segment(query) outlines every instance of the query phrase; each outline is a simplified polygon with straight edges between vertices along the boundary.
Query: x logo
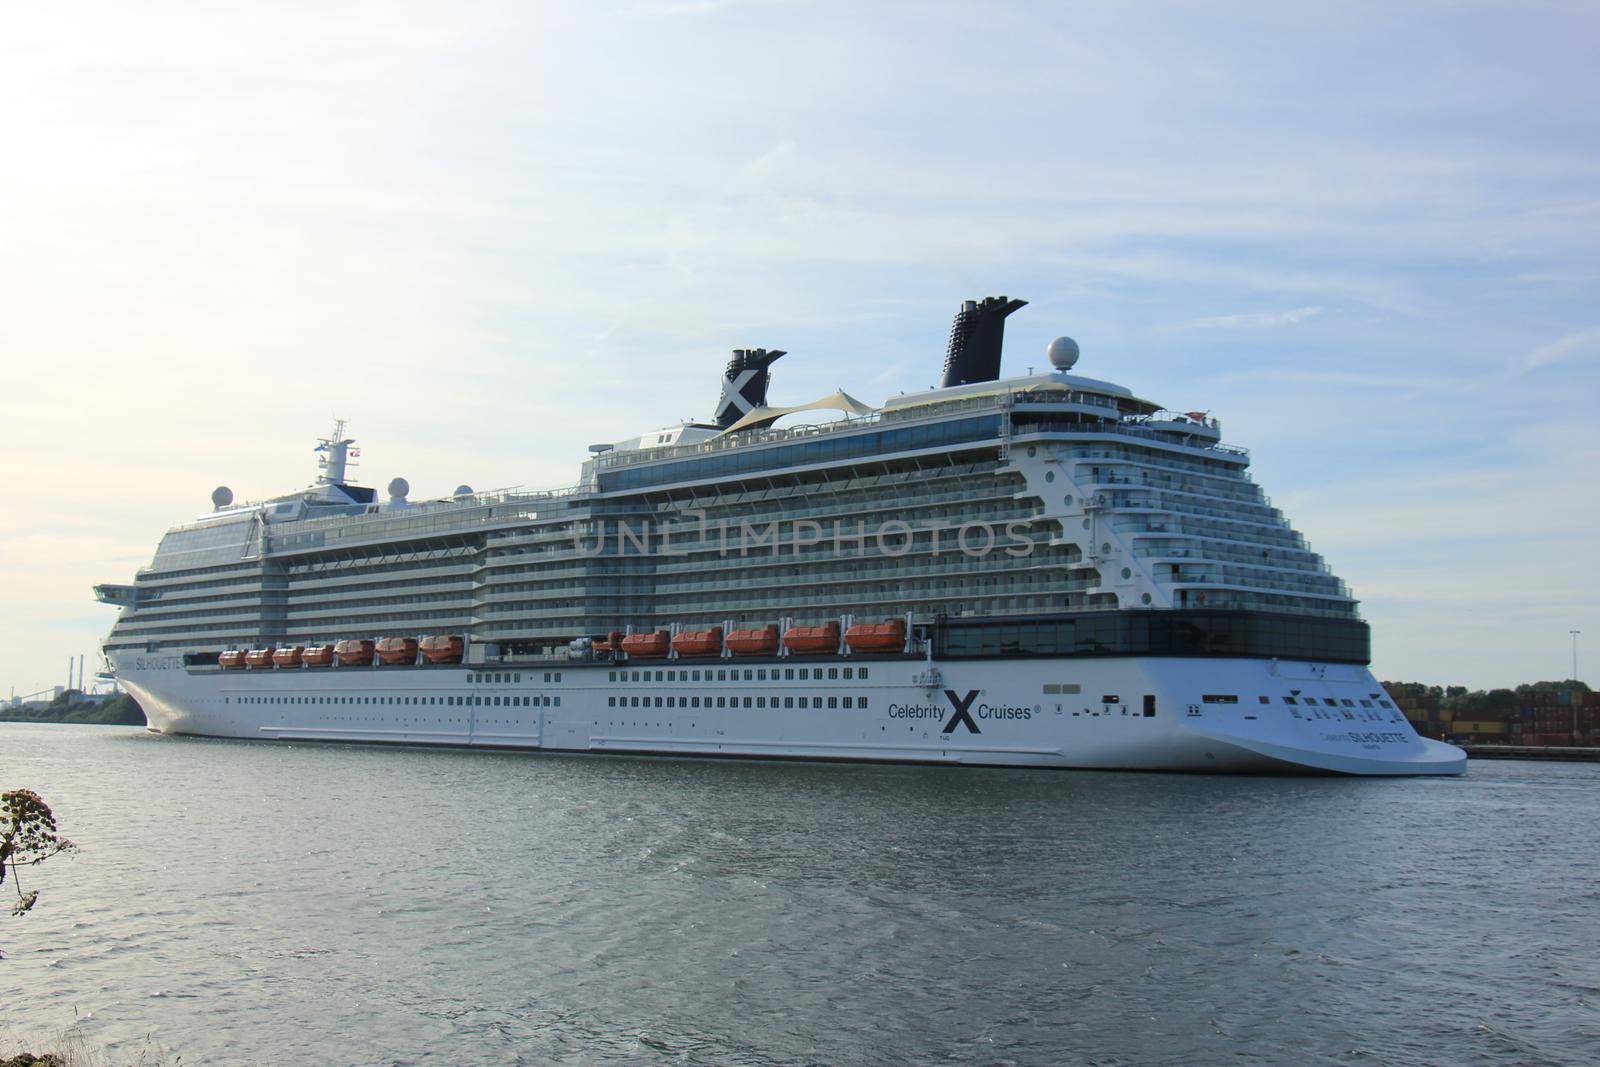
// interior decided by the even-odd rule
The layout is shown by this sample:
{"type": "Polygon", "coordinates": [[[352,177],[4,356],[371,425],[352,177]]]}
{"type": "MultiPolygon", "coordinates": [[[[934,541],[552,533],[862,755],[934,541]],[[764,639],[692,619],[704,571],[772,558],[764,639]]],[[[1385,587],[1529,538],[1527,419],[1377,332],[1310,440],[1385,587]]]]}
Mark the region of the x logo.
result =
{"type": "Polygon", "coordinates": [[[945,690],[945,694],[955,708],[955,712],[942,730],[942,734],[951,734],[958,725],[965,725],[971,733],[977,734],[981,732],[968,711],[980,692],[976,690],[969,691],[965,697],[960,697],[952,690],[945,690]]]}

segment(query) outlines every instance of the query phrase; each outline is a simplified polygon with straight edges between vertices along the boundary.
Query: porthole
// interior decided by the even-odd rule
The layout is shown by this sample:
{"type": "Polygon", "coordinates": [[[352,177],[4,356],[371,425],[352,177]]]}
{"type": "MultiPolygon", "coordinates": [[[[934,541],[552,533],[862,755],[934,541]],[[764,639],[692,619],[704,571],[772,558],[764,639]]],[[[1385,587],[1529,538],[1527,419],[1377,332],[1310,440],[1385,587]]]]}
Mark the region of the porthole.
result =
{"type": "Polygon", "coordinates": [[[1151,596],[1148,592],[1141,595],[1141,603],[1148,606],[1151,602],[1151,596]]]}
{"type": "Polygon", "coordinates": [[[1090,521],[1088,518],[1084,518],[1081,523],[1082,529],[1088,529],[1090,525],[1090,521]]]}
{"type": "Polygon", "coordinates": [[[1121,570],[1121,575],[1123,579],[1130,579],[1132,574],[1131,569],[1126,567],[1121,570]]]}
{"type": "Polygon", "coordinates": [[[1102,543],[1101,550],[1101,554],[1109,554],[1111,550],[1111,546],[1109,542],[1104,542],[1106,543],[1102,543]]]}
{"type": "Polygon", "coordinates": [[[1055,481],[1055,473],[1052,471],[1047,471],[1045,474],[1045,481],[1048,483],[1055,481]]]}
{"type": "Polygon", "coordinates": [[[1073,504],[1074,499],[1072,495],[1068,494],[1069,495],[1064,496],[1063,501],[1065,505],[1070,506],[1073,504]]]}
{"type": "Polygon", "coordinates": [[[1027,449],[1027,454],[1029,458],[1035,458],[1037,454],[1037,450],[1035,446],[1029,446],[1027,449]]]}

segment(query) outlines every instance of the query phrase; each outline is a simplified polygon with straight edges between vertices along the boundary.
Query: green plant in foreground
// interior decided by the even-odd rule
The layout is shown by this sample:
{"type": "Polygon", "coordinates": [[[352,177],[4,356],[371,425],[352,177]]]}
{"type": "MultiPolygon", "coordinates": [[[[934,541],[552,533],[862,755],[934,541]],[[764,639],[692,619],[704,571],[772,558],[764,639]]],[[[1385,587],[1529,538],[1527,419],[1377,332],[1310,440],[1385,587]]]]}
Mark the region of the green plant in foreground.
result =
{"type": "Polygon", "coordinates": [[[54,813],[38,794],[24,788],[0,794],[0,885],[10,875],[19,897],[12,909],[12,915],[22,915],[33,908],[38,896],[38,890],[24,891],[21,884],[20,871],[23,866],[34,866],[57,855],[75,850],[76,844],[58,835],[54,813]]]}

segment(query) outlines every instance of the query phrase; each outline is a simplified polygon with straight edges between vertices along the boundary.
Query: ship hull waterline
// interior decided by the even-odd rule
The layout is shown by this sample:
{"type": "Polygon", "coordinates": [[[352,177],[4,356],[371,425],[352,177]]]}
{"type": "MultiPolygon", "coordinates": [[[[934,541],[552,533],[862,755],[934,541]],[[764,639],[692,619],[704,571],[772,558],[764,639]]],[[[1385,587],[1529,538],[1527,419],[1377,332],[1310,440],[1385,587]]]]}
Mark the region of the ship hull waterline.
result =
{"type": "Polygon", "coordinates": [[[159,733],[243,739],[422,745],[583,753],[1217,773],[1368,775],[1455,775],[1466,770],[1462,749],[1418,736],[1364,666],[1250,659],[1153,657],[985,659],[930,661],[908,657],[773,660],[759,667],[734,660],[637,661],[625,664],[553,662],[408,667],[229,670],[186,666],[181,655],[114,655],[117,680],[144,706],[150,729],[159,733]]]}

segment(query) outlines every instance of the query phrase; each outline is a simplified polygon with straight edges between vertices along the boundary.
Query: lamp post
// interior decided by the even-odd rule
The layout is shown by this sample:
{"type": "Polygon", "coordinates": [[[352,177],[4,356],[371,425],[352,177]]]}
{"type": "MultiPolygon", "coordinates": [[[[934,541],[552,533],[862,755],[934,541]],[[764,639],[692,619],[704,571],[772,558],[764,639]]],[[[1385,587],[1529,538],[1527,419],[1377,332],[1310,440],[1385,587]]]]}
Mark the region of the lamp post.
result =
{"type": "MultiPolygon", "coordinates": [[[[1575,688],[1570,698],[1572,702],[1572,743],[1577,745],[1578,729],[1578,693],[1575,688]]],[[[1576,684],[1577,678],[1577,638],[1580,634],[1581,630],[1568,630],[1572,640],[1572,679],[1576,684]]]]}

